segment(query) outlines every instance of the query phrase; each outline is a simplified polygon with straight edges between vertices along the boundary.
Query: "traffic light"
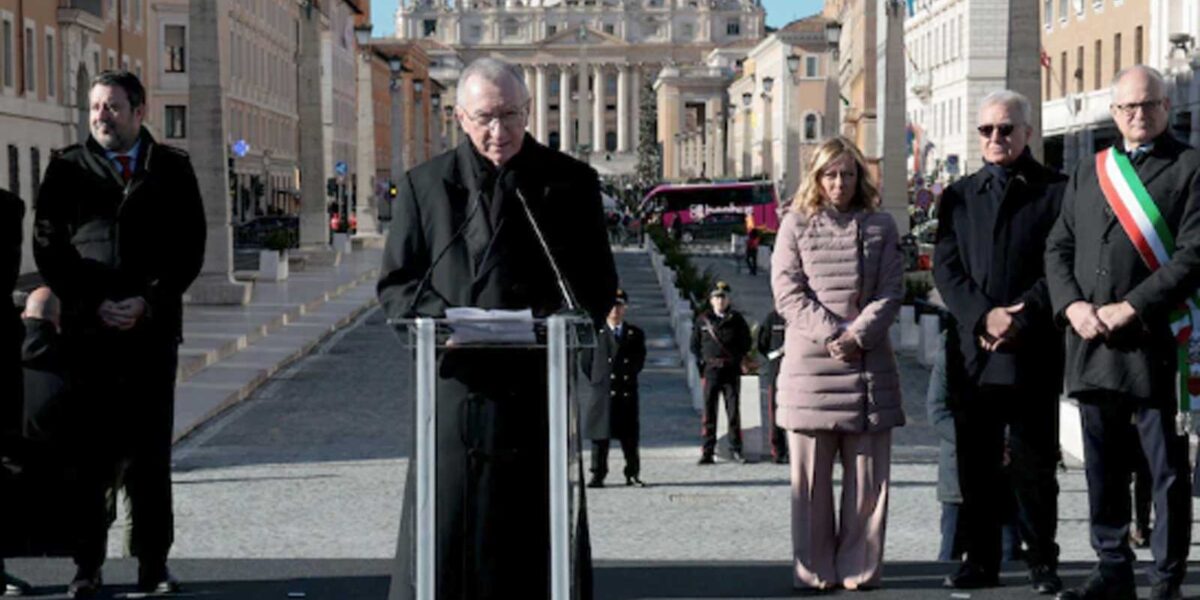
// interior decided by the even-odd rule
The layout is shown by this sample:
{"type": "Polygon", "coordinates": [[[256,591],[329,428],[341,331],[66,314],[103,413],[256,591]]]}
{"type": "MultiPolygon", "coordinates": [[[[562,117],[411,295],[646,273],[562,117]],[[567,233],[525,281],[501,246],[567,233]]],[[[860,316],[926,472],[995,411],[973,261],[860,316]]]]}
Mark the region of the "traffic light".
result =
{"type": "Polygon", "coordinates": [[[388,195],[390,199],[394,200],[398,195],[398,187],[394,184],[390,184],[388,190],[388,195]]]}

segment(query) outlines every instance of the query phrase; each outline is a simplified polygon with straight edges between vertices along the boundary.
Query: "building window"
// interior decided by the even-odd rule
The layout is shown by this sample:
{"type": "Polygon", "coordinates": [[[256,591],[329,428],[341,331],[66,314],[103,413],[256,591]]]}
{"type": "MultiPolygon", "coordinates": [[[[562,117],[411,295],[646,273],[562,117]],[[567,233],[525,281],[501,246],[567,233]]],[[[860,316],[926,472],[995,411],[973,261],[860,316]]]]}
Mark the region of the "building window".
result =
{"type": "Polygon", "coordinates": [[[1043,6],[1044,26],[1048,29],[1052,28],[1053,5],[1053,0],[1044,0],[1043,6]]]}
{"type": "Polygon", "coordinates": [[[518,21],[514,19],[508,19],[504,25],[504,35],[507,37],[517,37],[520,33],[520,25],[518,21]]]}
{"type": "Polygon", "coordinates": [[[557,32],[557,26],[549,24],[546,27],[546,36],[549,37],[554,36],[557,32]]]}
{"type": "Polygon", "coordinates": [[[805,65],[804,76],[810,78],[815,78],[819,76],[819,62],[817,56],[805,56],[805,65]]]}
{"type": "Polygon", "coordinates": [[[31,147],[30,152],[31,193],[31,197],[35,202],[39,191],[41,174],[40,163],[40,150],[36,147],[31,147]]]}
{"type": "Polygon", "coordinates": [[[615,35],[615,25],[611,23],[605,23],[603,26],[603,32],[610,35],[615,35]]]}
{"type": "Polygon", "coordinates": [[[1060,73],[1060,91],[1064,96],[1066,93],[1067,85],[1066,81],[1068,70],[1068,55],[1066,51],[1061,52],[1060,64],[1061,68],[1060,73]]]}
{"type": "Polygon", "coordinates": [[[813,141],[817,141],[819,137],[819,127],[817,115],[809,113],[804,119],[804,141],[812,142],[813,141]]]}
{"type": "Polygon", "coordinates": [[[438,23],[436,19],[424,19],[423,22],[423,36],[427,37],[435,35],[437,31],[437,23],[438,23]]]}
{"type": "Polygon", "coordinates": [[[1143,64],[1143,26],[1139,26],[1135,28],[1134,45],[1134,59],[1133,64],[1143,64]]]}
{"type": "Polygon", "coordinates": [[[174,105],[169,105],[165,107],[165,137],[171,139],[178,139],[186,137],[186,106],[174,105]]]}
{"type": "Polygon", "coordinates": [[[55,70],[55,55],[54,36],[48,33],[45,38],[45,43],[46,83],[48,96],[54,96],[56,87],[55,70]]]}
{"type": "MultiPolygon", "coordinates": [[[[178,25],[167,25],[164,29],[164,58],[165,72],[181,73],[186,71],[186,26],[178,25]]],[[[236,64],[237,58],[232,61],[236,64]]],[[[236,40],[234,46],[238,45],[236,40]]]]}
{"type": "Polygon", "coordinates": [[[471,38],[477,40],[482,37],[482,25],[472,25],[470,30],[471,38]]]}
{"type": "Polygon", "coordinates": [[[1122,35],[1118,33],[1114,35],[1113,46],[1113,72],[1114,74],[1120,71],[1122,63],[1121,57],[1122,35]]]}
{"type": "Polygon", "coordinates": [[[141,30],[143,24],[142,13],[142,0],[133,0],[133,4],[134,20],[136,29],[141,30]]]}
{"type": "Polygon", "coordinates": [[[1103,86],[1102,55],[1102,41],[1098,39],[1095,41],[1094,48],[1095,53],[1094,60],[1094,90],[1098,90],[1103,86]]]}
{"type": "Polygon", "coordinates": [[[1068,14],[1069,9],[1068,0],[1059,0],[1059,8],[1058,13],[1060,22],[1066,22],[1068,14]]]}
{"type": "MultiPolygon", "coordinates": [[[[1044,76],[1044,97],[1048,100],[1052,98],[1052,69],[1043,66],[1044,76]]],[[[1044,53],[1043,56],[1047,56],[1044,53]]]]}
{"type": "Polygon", "coordinates": [[[741,32],[740,24],[740,20],[731,20],[726,23],[726,36],[740,36],[741,32]]]}
{"type": "Polygon", "coordinates": [[[36,46],[33,28],[26,27],[24,38],[24,81],[26,93],[32,93],[36,91],[35,71],[36,67],[36,46]]]}
{"type": "Polygon", "coordinates": [[[18,195],[20,194],[19,159],[19,152],[17,146],[10,144],[8,147],[8,157],[9,191],[18,195]]]}
{"type": "Polygon", "coordinates": [[[1077,47],[1076,60],[1075,62],[1076,66],[1074,73],[1076,93],[1082,93],[1084,89],[1084,71],[1085,59],[1084,48],[1082,45],[1077,47]]]}
{"type": "Polygon", "coordinates": [[[13,41],[12,22],[5,20],[3,24],[3,82],[5,87],[13,87],[13,63],[12,58],[14,45],[13,41]]]}

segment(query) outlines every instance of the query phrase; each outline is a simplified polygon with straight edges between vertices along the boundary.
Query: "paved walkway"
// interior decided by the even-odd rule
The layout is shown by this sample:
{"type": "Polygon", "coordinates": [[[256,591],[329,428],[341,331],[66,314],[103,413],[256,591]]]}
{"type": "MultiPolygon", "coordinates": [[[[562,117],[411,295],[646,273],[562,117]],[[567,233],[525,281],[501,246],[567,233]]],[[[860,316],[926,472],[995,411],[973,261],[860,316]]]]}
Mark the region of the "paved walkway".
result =
{"type": "Polygon", "coordinates": [[[283,282],[254,281],[251,303],[244,306],[186,305],[184,315],[184,343],[181,347],[177,382],[174,439],[179,440],[210,419],[241,401],[281,369],[309,353],[320,342],[375,303],[375,283],[378,277],[381,251],[378,247],[361,247],[342,257],[335,265],[311,266],[293,273],[283,282]]]}

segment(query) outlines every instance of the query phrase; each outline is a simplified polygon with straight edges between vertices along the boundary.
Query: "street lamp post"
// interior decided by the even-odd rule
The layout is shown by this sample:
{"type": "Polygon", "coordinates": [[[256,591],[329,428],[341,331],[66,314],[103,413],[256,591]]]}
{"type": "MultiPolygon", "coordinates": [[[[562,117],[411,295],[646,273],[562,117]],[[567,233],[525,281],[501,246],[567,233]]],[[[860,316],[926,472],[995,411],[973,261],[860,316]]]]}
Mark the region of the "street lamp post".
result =
{"type": "Polygon", "coordinates": [[[782,166],[782,174],[778,179],[780,195],[790,198],[792,183],[797,178],[802,167],[791,162],[798,159],[792,154],[792,140],[800,137],[799,133],[793,137],[793,129],[798,126],[803,128],[803,122],[797,123],[790,113],[792,97],[795,92],[798,72],[801,60],[800,56],[790,52],[786,60],[786,64],[789,75],[786,88],[783,92],[783,109],[782,119],[783,125],[782,166]]]}
{"type": "Polygon", "coordinates": [[[774,77],[765,77],[762,79],[763,121],[762,144],[762,169],[769,181],[774,181],[776,170],[773,158],[774,139],[773,126],[774,116],[772,112],[772,93],[774,81],[774,77]]]}
{"type": "Polygon", "coordinates": [[[742,94],[742,103],[744,108],[743,123],[742,150],[742,168],[741,177],[747,177],[750,175],[752,170],[751,129],[751,109],[753,98],[752,93],[748,92],[742,94]]]}
{"type": "MultiPolygon", "coordinates": [[[[398,56],[392,56],[387,59],[391,77],[390,83],[391,105],[391,132],[391,147],[389,171],[390,189],[398,184],[404,172],[404,148],[402,130],[402,109],[401,105],[403,80],[403,59],[398,56]]],[[[392,211],[390,195],[385,201],[388,208],[386,212],[387,220],[391,219],[392,211]]]]}
{"type": "Polygon", "coordinates": [[[424,80],[413,80],[413,101],[414,131],[416,143],[412,158],[414,163],[418,163],[427,159],[427,154],[429,137],[423,113],[426,109],[425,104],[423,101],[424,84],[424,80]]]}

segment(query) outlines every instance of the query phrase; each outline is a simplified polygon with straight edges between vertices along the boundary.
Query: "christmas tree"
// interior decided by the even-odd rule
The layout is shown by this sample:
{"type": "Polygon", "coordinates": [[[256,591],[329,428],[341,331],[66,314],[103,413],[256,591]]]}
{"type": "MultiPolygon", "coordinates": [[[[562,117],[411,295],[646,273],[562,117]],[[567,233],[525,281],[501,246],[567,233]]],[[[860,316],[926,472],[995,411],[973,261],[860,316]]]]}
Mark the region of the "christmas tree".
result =
{"type": "Polygon", "coordinates": [[[662,178],[662,151],[658,140],[657,123],[657,106],[656,95],[651,78],[646,78],[640,98],[639,112],[640,116],[639,127],[639,140],[637,150],[637,162],[635,170],[637,185],[645,189],[658,183],[662,178]]]}

